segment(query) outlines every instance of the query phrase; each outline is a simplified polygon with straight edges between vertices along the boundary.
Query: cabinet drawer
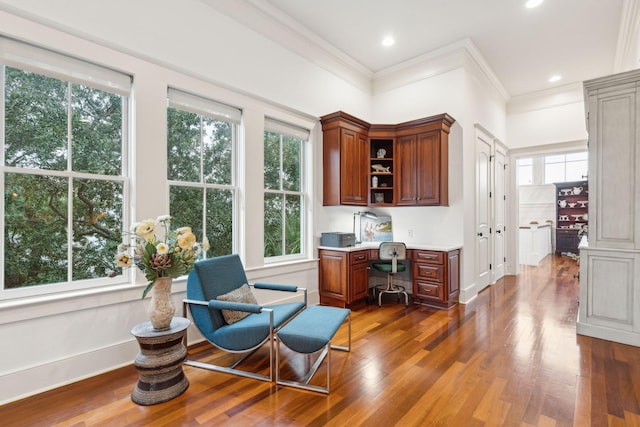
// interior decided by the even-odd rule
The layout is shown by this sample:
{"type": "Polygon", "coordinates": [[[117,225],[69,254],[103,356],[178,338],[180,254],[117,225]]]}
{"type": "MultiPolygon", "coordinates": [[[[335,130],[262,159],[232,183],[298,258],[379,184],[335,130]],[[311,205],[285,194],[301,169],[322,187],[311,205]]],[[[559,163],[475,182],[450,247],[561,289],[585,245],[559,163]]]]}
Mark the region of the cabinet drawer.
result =
{"type": "Polygon", "coordinates": [[[431,281],[436,281],[442,283],[444,280],[444,266],[440,265],[435,265],[414,263],[414,279],[427,279],[431,281]]]}
{"type": "Polygon", "coordinates": [[[419,281],[416,281],[416,292],[417,296],[431,298],[440,300],[444,302],[444,285],[419,281]]]}
{"type": "Polygon", "coordinates": [[[350,264],[353,264],[365,262],[369,262],[369,253],[368,249],[363,251],[350,252],[349,257],[350,264]]]}
{"type": "Polygon", "coordinates": [[[444,265],[445,256],[444,252],[424,250],[413,250],[413,261],[419,262],[444,265]]]}

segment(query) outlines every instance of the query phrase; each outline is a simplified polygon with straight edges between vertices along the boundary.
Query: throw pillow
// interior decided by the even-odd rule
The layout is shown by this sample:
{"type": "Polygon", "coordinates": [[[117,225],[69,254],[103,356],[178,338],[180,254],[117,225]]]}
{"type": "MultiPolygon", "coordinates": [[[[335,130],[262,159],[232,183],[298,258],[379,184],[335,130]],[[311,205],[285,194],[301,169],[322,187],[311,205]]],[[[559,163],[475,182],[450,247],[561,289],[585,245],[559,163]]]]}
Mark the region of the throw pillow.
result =
{"type": "MultiPolygon", "coordinates": [[[[236,302],[252,304],[258,304],[250,288],[247,284],[243,284],[242,286],[232,291],[217,297],[216,299],[222,301],[236,302]]],[[[232,324],[241,320],[248,316],[251,313],[231,310],[226,310],[222,309],[222,314],[227,324],[232,324]]]]}

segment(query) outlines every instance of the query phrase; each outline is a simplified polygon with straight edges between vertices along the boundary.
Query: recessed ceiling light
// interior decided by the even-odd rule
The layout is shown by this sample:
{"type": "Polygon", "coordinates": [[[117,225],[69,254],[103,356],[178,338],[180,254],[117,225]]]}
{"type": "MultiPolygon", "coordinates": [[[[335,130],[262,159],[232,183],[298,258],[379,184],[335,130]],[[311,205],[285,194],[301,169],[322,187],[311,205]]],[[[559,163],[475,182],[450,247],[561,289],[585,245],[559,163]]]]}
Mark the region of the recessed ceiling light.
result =
{"type": "Polygon", "coordinates": [[[553,83],[558,81],[562,79],[563,78],[559,75],[554,75],[550,77],[548,81],[551,83],[553,83]]]}
{"type": "Polygon", "coordinates": [[[528,8],[534,8],[540,6],[543,2],[545,0],[528,0],[525,5],[528,8]]]}
{"type": "Polygon", "coordinates": [[[391,46],[395,44],[395,39],[391,36],[386,36],[382,41],[382,45],[385,46],[391,46]]]}

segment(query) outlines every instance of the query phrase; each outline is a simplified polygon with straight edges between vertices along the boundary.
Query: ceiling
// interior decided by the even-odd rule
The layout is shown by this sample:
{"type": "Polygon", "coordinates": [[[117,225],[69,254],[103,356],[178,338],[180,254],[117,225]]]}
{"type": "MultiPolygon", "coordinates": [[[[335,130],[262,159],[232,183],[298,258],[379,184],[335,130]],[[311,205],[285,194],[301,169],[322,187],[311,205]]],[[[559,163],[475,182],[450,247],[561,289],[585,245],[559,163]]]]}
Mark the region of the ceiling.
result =
{"type": "Polygon", "coordinates": [[[625,20],[622,14],[625,3],[638,0],[546,0],[536,9],[526,9],[523,0],[349,0],[246,0],[247,4],[268,15],[275,24],[296,32],[305,38],[347,57],[372,75],[424,55],[446,46],[465,40],[471,40],[510,97],[583,81],[615,72],[615,64],[620,54],[620,30],[625,20]],[[392,35],[397,42],[391,47],[385,47],[380,43],[385,35],[392,35]],[[555,74],[561,75],[562,79],[554,84],[547,80],[555,74]]]}

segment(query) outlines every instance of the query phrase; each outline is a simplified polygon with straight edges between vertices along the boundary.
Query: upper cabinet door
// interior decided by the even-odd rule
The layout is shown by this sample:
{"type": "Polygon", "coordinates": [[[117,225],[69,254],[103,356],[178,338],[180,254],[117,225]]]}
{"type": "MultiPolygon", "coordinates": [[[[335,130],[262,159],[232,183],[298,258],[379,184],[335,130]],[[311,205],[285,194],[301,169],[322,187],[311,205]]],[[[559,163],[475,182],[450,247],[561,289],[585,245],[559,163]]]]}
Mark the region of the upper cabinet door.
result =
{"type": "Polygon", "coordinates": [[[415,164],[416,154],[416,144],[417,140],[415,135],[410,135],[398,139],[396,149],[397,190],[396,203],[397,206],[412,206],[416,205],[417,198],[416,175],[416,168],[415,164]]]}
{"type": "Polygon", "coordinates": [[[368,156],[368,144],[366,136],[343,128],[341,142],[341,188],[340,203],[346,205],[359,205],[366,206],[368,202],[367,198],[368,156]]]}
{"type": "MultiPolygon", "coordinates": [[[[604,79],[603,84],[597,85],[595,80],[588,85],[587,97],[589,142],[589,246],[619,249],[640,249],[640,189],[638,180],[640,176],[639,109],[638,82],[612,82],[604,79]]],[[[636,73],[635,79],[640,78],[640,74],[636,73]]]]}
{"type": "Polygon", "coordinates": [[[447,182],[448,160],[446,147],[442,147],[440,131],[431,131],[414,135],[410,135],[399,138],[397,143],[399,180],[398,178],[397,206],[415,206],[446,205],[448,202],[447,198],[448,190],[447,182]]]}
{"type": "Polygon", "coordinates": [[[442,178],[442,149],[440,143],[440,135],[439,131],[433,131],[417,135],[416,175],[417,199],[417,205],[439,205],[443,204],[441,198],[441,180],[447,178],[442,178]]]}

